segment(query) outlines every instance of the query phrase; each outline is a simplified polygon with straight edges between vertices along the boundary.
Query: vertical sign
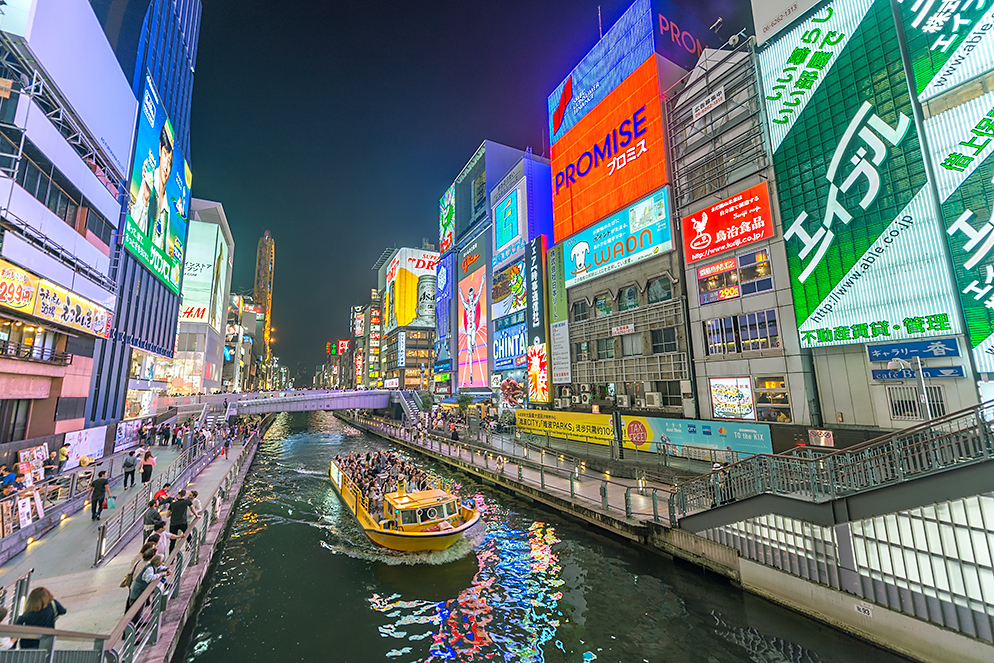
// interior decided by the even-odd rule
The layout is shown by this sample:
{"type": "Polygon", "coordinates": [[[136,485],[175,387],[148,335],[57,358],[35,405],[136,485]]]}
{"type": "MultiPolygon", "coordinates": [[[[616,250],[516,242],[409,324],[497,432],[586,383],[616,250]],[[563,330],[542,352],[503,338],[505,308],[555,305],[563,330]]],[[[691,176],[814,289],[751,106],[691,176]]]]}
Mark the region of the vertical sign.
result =
{"type": "Polygon", "coordinates": [[[486,252],[487,245],[485,232],[460,253],[459,278],[457,293],[459,316],[458,347],[458,387],[476,387],[489,388],[489,379],[488,318],[486,252]]]}
{"type": "Polygon", "coordinates": [[[402,368],[406,367],[406,332],[401,330],[398,334],[397,351],[397,367],[402,368]]]}
{"type": "Polygon", "coordinates": [[[960,332],[951,276],[943,256],[943,227],[935,215],[910,94],[889,1],[839,0],[828,4],[778,37],[759,56],[779,193],[779,201],[793,295],[802,348],[948,335],[960,332]]]}
{"type": "Polygon", "coordinates": [[[550,361],[551,379],[553,384],[568,384],[572,382],[567,292],[565,285],[565,267],[562,242],[548,251],[548,274],[550,326],[550,361]]]}
{"type": "Polygon", "coordinates": [[[528,298],[526,312],[528,330],[527,367],[528,395],[530,403],[549,403],[550,397],[549,381],[548,328],[545,287],[547,281],[545,271],[546,245],[546,235],[540,235],[526,245],[526,259],[528,298]]]}
{"type": "Polygon", "coordinates": [[[453,184],[444,194],[440,200],[439,206],[440,212],[439,222],[440,242],[440,252],[444,254],[453,247],[455,226],[455,185],[453,184]]]}
{"type": "Polygon", "coordinates": [[[436,317],[435,372],[448,372],[452,369],[451,352],[452,333],[451,328],[451,311],[454,285],[456,281],[455,274],[455,253],[448,253],[437,262],[436,275],[435,313],[436,317]]]}

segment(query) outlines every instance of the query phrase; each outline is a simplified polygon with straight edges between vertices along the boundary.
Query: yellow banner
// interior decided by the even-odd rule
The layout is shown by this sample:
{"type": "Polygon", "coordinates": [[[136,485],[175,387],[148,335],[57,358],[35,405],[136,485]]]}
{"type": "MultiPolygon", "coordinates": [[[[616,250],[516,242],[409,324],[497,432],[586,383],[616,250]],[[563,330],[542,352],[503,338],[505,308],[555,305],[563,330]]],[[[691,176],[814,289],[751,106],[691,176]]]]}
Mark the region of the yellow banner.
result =
{"type": "Polygon", "coordinates": [[[4,260],[0,260],[0,306],[18,311],[27,314],[31,314],[34,308],[39,279],[32,274],[4,260]]]}
{"type": "Polygon", "coordinates": [[[105,338],[109,336],[112,318],[112,312],[57,285],[46,280],[40,280],[34,310],[34,316],[80,331],[105,338]]]}
{"type": "Polygon", "coordinates": [[[572,413],[541,410],[530,410],[520,409],[515,411],[517,428],[521,431],[578,441],[587,441],[598,444],[610,445],[614,438],[614,432],[611,415],[598,415],[583,413],[572,413]]]}

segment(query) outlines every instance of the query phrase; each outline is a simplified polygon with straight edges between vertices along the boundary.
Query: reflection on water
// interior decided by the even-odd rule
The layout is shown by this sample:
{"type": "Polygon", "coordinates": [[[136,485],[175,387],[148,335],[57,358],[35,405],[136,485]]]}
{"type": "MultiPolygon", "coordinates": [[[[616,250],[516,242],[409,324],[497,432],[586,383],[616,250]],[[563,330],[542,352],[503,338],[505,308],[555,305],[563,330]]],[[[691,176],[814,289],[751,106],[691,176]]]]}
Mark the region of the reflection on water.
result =
{"type": "Polygon", "coordinates": [[[581,661],[754,661],[758,663],[870,660],[888,662],[901,660],[766,602],[745,595],[709,575],[636,550],[563,519],[553,512],[528,505],[442,467],[427,466],[461,484],[460,495],[474,496],[483,513],[481,525],[454,548],[438,553],[396,554],[374,546],[338,498],[326,477],[333,455],[386,448],[383,442],[345,426],[326,413],[281,415],[260,448],[203,607],[184,650],[187,662],[234,663],[247,660],[356,661],[514,661],[523,663],[581,661]]]}

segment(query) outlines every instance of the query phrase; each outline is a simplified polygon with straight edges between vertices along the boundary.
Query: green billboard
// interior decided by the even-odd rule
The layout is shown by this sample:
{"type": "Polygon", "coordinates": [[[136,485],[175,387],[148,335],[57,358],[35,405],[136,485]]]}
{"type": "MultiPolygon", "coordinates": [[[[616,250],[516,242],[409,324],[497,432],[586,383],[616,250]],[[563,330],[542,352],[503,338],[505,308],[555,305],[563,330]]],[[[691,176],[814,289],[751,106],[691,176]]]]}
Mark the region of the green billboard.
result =
{"type": "Polygon", "coordinates": [[[960,332],[952,279],[943,254],[944,229],[936,214],[914,115],[910,90],[903,66],[890,0],[841,0],[826,4],[780,36],[759,54],[759,60],[792,290],[802,348],[947,335],[960,332]]]}

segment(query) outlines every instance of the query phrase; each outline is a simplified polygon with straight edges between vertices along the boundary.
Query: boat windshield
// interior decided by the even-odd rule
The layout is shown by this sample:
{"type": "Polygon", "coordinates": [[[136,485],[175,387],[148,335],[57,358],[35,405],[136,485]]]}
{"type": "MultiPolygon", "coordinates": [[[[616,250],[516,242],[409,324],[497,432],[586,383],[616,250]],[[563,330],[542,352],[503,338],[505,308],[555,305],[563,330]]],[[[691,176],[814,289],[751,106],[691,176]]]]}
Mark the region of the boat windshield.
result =
{"type": "Polygon", "coordinates": [[[457,514],[458,510],[456,502],[452,501],[453,502],[447,502],[444,506],[445,517],[449,517],[457,514]]]}
{"type": "Polygon", "coordinates": [[[441,516],[441,506],[437,507],[429,507],[421,510],[421,523],[430,522],[439,519],[441,516]]]}
{"type": "Polygon", "coordinates": [[[404,525],[417,524],[418,522],[417,512],[414,510],[400,510],[401,518],[401,524],[404,525]]]}

